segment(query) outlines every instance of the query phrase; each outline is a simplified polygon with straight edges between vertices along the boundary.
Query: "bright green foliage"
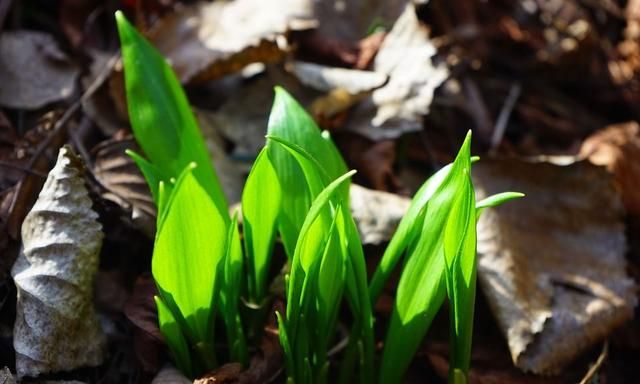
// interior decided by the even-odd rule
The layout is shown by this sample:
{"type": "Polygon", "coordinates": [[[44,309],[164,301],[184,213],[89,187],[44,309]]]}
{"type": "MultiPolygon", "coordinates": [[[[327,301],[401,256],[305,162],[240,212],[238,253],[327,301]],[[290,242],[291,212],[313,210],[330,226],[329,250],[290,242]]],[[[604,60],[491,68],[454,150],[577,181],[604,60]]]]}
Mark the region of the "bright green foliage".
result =
{"type": "Polygon", "coordinates": [[[476,283],[476,221],[480,210],[522,195],[515,193],[505,193],[488,198],[476,207],[473,187],[470,176],[471,162],[469,132],[453,164],[442,169],[426,182],[418,192],[385,253],[370,285],[371,300],[377,298],[385,282],[404,252],[406,252],[406,260],[398,286],[392,315],[386,339],[380,374],[380,382],[393,383],[400,381],[421,341],[447,294],[451,303],[451,332],[452,336],[451,377],[465,378],[469,366],[476,283]]]}
{"type": "MultiPolygon", "coordinates": [[[[338,186],[333,196],[332,205],[341,205],[342,209],[336,224],[341,252],[346,257],[345,296],[353,314],[354,322],[349,339],[347,351],[341,369],[340,382],[351,382],[351,378],[355,373],[354,364],[359,363],[360,380],[364,383],[370,383],[373,379],[373,321],[367,285],[366,267],[361,243],[355,224],[348,208],[348,179],[338,186]]],[[[318,161],[310,152],[298,145],[278,137],[267,135],[269,140],[281,145],[297,162],[304,176],[308,190],[315,196],[319,196],[320,191],[330,184],[331,178],[318,161]]]]}
{"type": "Polygon", "coordinates": [[[337,221],[343,220],[343,201],[334,198],[339,188],[354,172],[354,170],[338,178],[319,194],[314,201],[302,226],[292,261],[291,272],[287,284],[287,302],[286,319],[281,319],[280,324],[281,339],[285,351],[290,350],[290,355],[286,357],[288,378],[296,383],[320,383],[327,382],[328,363],[327,356],[328,347],[335,334],[336,319],[345,283],[346,266],[348,255],[345,243],[340,237],[337,221]]]}
{"type": "MultiPolygon", "coordinates": [[[[151,163],[155,166],[153,170],[143,165],[141,167],[153,191],[158,185],[156,179],[160,178],[166,182],[177,177],[187,165],[194,161],[198,166],[194,171],[194,176],[211,197],[228,221],[228,213],[225,199],[195,118],[186,97],[176,76],[165,60],[150,43],[146,41],[126,19],[122,13],[118,11],[116,17],[121,43],[129,117],[136,138],[151,163]]],[[[141,165],[139,156],[135,161],[141,165]]]]}
{"type": "MultiPolygon", "coordinates": [[[[183,342],[175,340],[169,343],[177,362],[189,360],[197,366],[196,371],[215,368],[216,362],[213,335],[216,299],[221,286],[219,276],[220,265],[225,259],[227,226],[222,216],[208,194],[196,179],[190,166],[184,172],[177,181],[165,208],[167,214],[159,221],[152,262],[152,272],[158,288],[160,299],[173,316],[161,320],[161,328],[174,327],[168,322],[175,320],[179,326],[179,332],[189,348],[189,356],[181,356],[184,349],[175,347],[183,342]]],[[[189,367],[179,367],[187,372],[189,367]]],[[[166,336],[170,338],[174,335],[170,333],[166,336]]]]}
{"type": "Polygon", "coordinates": [[[249,300],[257,304],[261,304],[267,293],[267,276],[271,262],[271,255],[277,231],[277,222],[281,207],[281,190],[276,173],[271,163],[268,150],[266,146],[260,153],[255,161],[245,185],[242,197],[243,219],[245,242],[245,249],[248,261],[247,266],[248,292],[249,300]]]}
{"type": "Polygon", "coordinates": [[[151,268],[160,294],[156,299],[161,330],[177,365],[190,376],[196,376],[216,367],[217,359],[214,343],[215,315],[220,314],[225,326],[230,359],[248,363],[247,348],[238,309],[243,283],[243,253],[236,219],[231,223],[226,202],[195,119],[184,93],[174,73],[159,53],[129,24],[119,11],[116,16],[121,41],[129,114],[135,137],[147,155],[148,160],[134,153],[129,153],[142,171],[149,185],[158,209],[157,231],[151,268]]]}
{"type": "MultiPolygon", "coordinates": [[[[322,133],[313,120],[299,104],[283,88],[275,87],[275,98],[268,124],[268,134],[295,144],[307,151],[321,164],[331,181],[348,171],[345,163],[327,133],[322,133]]],[[[300,229],[313,199],[319,191],[309,191],[308,185],[301,181],[305,180],[305,175],[296,160],[281,146],[268,145],[270,158],[281,186],[282,193],[281,198],[287,203],[282,205],[278,221],[279,230],[288,256],[292,257],[300,229]]],[[[348,184],[342,190],[348,192],[348,184]]]]}

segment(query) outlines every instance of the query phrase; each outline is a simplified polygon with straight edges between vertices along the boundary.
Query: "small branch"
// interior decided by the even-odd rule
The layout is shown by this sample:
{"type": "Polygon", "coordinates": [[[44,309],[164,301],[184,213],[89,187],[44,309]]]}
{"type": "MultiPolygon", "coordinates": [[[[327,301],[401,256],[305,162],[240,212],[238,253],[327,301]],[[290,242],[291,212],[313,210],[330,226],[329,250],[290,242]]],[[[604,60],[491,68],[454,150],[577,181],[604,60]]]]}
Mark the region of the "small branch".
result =
{"type": "Polygon", "coordinates": [[[608,355],[608,349],[609,343],[607,339],[603,345],[602,350],[598,358],[595,363],[591,366],[583,378],[580,382],[580,384],[588,384],[593,378],[597,373],[605,361],[608,355]]]}
{"type": "Polygon", "coordinates": [[[511,114],[516,102],[520,95],[521,91],[521,85],[518,83],[514,83],[511,87],[494,127],[491,143],[490,152],[494,153],[502,140],[511,114]]]}

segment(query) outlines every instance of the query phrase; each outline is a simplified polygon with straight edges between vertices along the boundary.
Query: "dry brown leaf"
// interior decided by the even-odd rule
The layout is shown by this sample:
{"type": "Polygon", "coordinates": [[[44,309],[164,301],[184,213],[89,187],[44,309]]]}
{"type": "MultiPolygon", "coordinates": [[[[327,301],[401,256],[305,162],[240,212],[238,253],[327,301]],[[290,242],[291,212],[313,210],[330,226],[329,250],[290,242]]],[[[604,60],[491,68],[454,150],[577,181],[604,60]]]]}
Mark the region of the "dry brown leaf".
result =
{"type": "Polygon", "coordinates": [[[0,89],[0,105],[12,108],[25,109],[37,109],[49,103],[62,100],[70,97],[74,90],[78,70],[57,47],[57,43],[52,36],[44,33],[32,31],[8,31],[0,34],[0,89]]]}
{"type": "Polygon", "coordinates": [[[623,202],[628,213],[634,215],[640,215],[640,193],[637,187],[640,176],[640,125],[636,122],[629,122],[610,126],[597,132],[585,140],[580,151],[580,155],[586,157],[594,164],[604,166],[614,174],[615,179],[621,190],[623,202]]]}
{"type": "Polygon", "coordinates": [[[238,363],[227,363],[217,368],[213,371],[201,377],[194,380],[193,384],[213,384],[232,383],[236,383],[239,375],[243,369],[242,364],[238,363]]]}
{"type": "MultiPolygon", "coordinates": [[[[165,348],[164,339],[159,329],[156,305],[154,301],[154,295],[157,295],[157,288],[153,279],[150,273],[139,276],[136,281],[132,292],[124,307],[124,313],[127,318],[133,325],[133,346],[136,358],[143,372],[151,375],[156,374],[161,367],[163,360],[163,352],[165,348]]],[[[166,374],[170,376],[168,372],[166,374]]]]}
{"type": "Polygon", "coordinates": [[[484,292],[507,340],[513,360],[517,366],[526,371],[548,374],[558,372],[587,348],[606,337],[613,329],[632,317],[636,299],[634,283],[625,273],[625,241],[622,204],[607,172],[603,169],[584,162],[563,166],[546,163],[533,163],[510,159],[482,161],[473,167],[473,176],[478,198],[506,190],[520,191],[526,194],[526,198],[486,211],[478,223],[478,275],[484,292]]]}
{"type": "Polygon", "coordinates": [[[148,185],[134,161],[124,151],[130,149],[139,152],[137,145],[131,136],[106,140],[97,145],[92,152],[96,155],[92,171],[97,181],[106,189],[101,195],[105,199],[113,202],[122,208],[135,228],[140,229],[151,238],[155,235],[155,225],[156,209],[148,185]]]}
{"type": "Polygon", "coordinates": [[[305,88],[290,74],[277,65],[267,66],[263,73],[247,81],[246,85],[230,96],[228,100],[215,112],[200,111],[207,121],[200,120],[203,130],[203,135],[207,137],[208,126],[220,133],[223,137],[234,144],[232,157],[238,159],[253,160],[264,145],[269,113],[274,99],[274,86],[280,85],[293,95],[303,105],[310,103],[319,93],[311,91],[305,88]]]}
{"type": "Polygon", "coordinates": [[[386,192],[368,189],[353,183],[350,190],[351,211],[358,228],[363,244],[378,244],[390,240],[398,224],[404,215],[410,204],[410,199],[402,196],[386,192]]]}
{"type": "Polygon", "coordinates": [[[166,56],[182,82],[200,82],[216,78],[238,71],[250,63],[279,61],[284,57],[286,42],[284,35],[288,30],[305,29],[315,26],[315,22],[301,20],[308,14],[306,1],[298,0],[280,0],[276,1],[254,0],[237,0],[232,2],[202,2],[182,9],[159,21],[148,34],[154,45],[166,56]]]}
{"type": "Polygon", "coordinates": [[[317,33],[325,37],[355,44],[367,35],[374,26],[390,27],[402,12],[409,0],[322,0],[313,2],[313,17],[319,21],[317,33]]]}
{"type": "Polygon", "coordinates": [[[25,219],[22,226],[23,249],[12,269],[12,273],[18,292],[14,338],[14,346],[16,353],[16,368],[18,376],[37,376],[44,373],[70,370],[85,366],[96,366],[102,363],[105,356],[105,341],[93,305],[93,280],[98,267],[99,255],[103,237],[97,214],[91,208],[92,202],[85,187],[80,160],[66,146],[60,150],[57,162],[49,174],[37,201],[25,219]]]}
{"type": "Polygon", "coordinates": [[[348,124],[349,129],[373,140],[394,139],[405,133],[422,129],[422,116],[428,114],[435,89],[448,77],[448,70],[444,65],[435,66],[431,59],[436,53],[436,49],[429,39],[429,32],[418,20],[414,4],[409,3],[383,42],[374,61],[374,71],[388,75],[389,79],[385,85],[375,90],[370,97],[357,106],[348,124]]]}

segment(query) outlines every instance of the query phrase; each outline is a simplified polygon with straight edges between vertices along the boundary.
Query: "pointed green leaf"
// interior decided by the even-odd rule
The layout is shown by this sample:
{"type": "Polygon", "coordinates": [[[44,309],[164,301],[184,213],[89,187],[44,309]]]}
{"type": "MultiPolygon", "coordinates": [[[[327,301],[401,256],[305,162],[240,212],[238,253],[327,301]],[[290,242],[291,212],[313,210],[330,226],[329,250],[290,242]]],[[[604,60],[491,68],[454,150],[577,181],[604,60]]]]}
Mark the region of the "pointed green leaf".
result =
{"type": "Polygon", "coordinates": [[[184,175],[177,181],[167,204],[165,217],[158,227],[152,262],[152,271],[162,298],[169,308],[178,310],[185,322],[191,338],[200,354],[204,364],[211,364],[215,359],[213,348],[213,336],[214,304],[219,285],[217,279],[220,263],[225,257],[226,236],[227,230],[226,223],[210,196],[196,179],[191,169],[187,168],[184,175]]]}
{"type": "Polygon", "coordinates": [[[476,208],[477,212],[476,216],[479,217],[484,210],[484,209],[497,206],[514,199],[521,198],[525,196],[523,193],[515,192],[505,192],[492,195],[476,203],[476,208]]]}
{"type": "Polygon", "coordinates": [[[191,362],[191,358],[188,345],[183,335],[177,322],[169,309],[164,303],[160,297],[154,295],[154,299],[157,307],[159,326],[175,363],[178,368],[189,377],[193,377],[193,370],[191,362]]]}
{"type": "Polygon", "coordinates": [[[244,188],[242,198],[242,206],[245,241],[245,247],[247,258],[248,281],[249,299],[255,303],[261,303],[266,295],[267,287],[267,277],[271,261],[271,255],[276,234],[277,220],[281,205],[281,191],[277,176],[269,158],[268,150],[266,148],[261,151],[256,160],[249,175],[244,188]]]}
{"type": "Polygon", "coordinates": [[[194,171],[194,176],[212,198],[225,220],[229,220],[226,201],[193,113],[183,90],[173,71],[161,55],[126,19],[119,10],[116,14],[116,19],[120,38],[129,115],[135,138],[152,163],[165,175],[176,178],[189,163],[194,162],[198,164],[198,168],[194,171]]]}

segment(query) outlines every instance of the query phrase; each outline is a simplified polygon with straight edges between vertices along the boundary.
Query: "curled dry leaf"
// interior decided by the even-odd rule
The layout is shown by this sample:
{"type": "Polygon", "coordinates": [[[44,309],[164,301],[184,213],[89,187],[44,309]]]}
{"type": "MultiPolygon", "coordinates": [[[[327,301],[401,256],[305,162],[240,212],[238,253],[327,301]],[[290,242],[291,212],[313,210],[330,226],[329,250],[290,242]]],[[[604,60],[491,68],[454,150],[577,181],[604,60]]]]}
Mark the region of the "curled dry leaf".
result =
{"type": "Polygon", "coordinates": [[[389,79],[385,85],[375,90],[370,97],[357,106],[348,124],[349,129],[375,140],[396,138],[405,133],[422,129],[422,116],[428,114],[435,90],[449,76],[446,66],[435,66],[431,59],[436,53],[436,47],[430,42],[428,31],[417,18],[415,6],[409,3],[383,42],[374,61],[374,71],[388,75],[389,79]]]}
{"type": "Polygon", "coordinates": [[[0,105],[12,108],[25,109],[37,109],[49,103],[62,100],[71,96],[79,71],[57,47],[56,42],[51,35],[33,31],[8,31],[0,34],[0,89],[0,105]]]}
{"type": "Polygon", "coordinates": [[[594,164],[604,166],[612,173],[621,190],[623,202],[628,213],[634,215],[640,215],[640,191],[638,191],[637,184],[640,179],[640,126],[636,121],[608,126],[603,130],[597,132],[585,140],[579,153],[594,164]]]}
{"type": "Polygon", "coordinates": [[[134,227],[138,228],[150,237],[155,236],[155,225],[156,209],[147,183],[133,160],[124,151],[128,149],[138,151],[137,145],[131,135],[120,138],[110,139],[102,142],[93,149],[95,159],[92,171],[96,179],[105,189],[101,194],[104,199],[114,202],[123,209],[134,227]]]}
{"type": "Polygon", "coordinates": [[[95,366],[101,364],[105,356],[105,341],[93,305],[93,279],[98,267],[99,255],[103,237],[97,214],[91,208],[91,203],[82,175],[82,166],[79,159],[65,146],[59,152],[57,163],[50,172],[35,204],[25,219],[22,226],[23,249],[11,272],[18,291],[16,318],[14,329],[14,346],[16,353],[16,368],[18,376],[37,376],[44,373],[70,370],[85,366],[95,366]]]}
{"type": "Polygon", "coordinates": [[[350,191],[351,211],[358,228],[363,243],[368,244],[378,244],[390,240],[398,224],[404,215],[410,204],[410,199],[402,196],[386,192],[368,189],[352,183],[350,191]]]}
{"type": "Polygon", "coordinates": [[[548,374],[558,372],[587,348],[606,337],[616,327],[632,317],[636,299],[634,283],[625,273],[625,241],[622,204],[607,172],[586,162],[562,166],[546,163],[532,163],[516,160],[487,160],[474,165],[473,176],[479,198],[504,190],[521,191],[527,198],[485,211],[478,224],[478,276],[489,303],[507,340],[514,364],[526,371],[548,374]]]}
{"type": "Polygon", "coordinates": [[[284,57],[286,42],[284,35],[288,30],[307,29],[317,24],[311,20],[305,21],[301,18],[307,14],[305,2],[300,0],[280,0],[276,1],[252,0],[237,0],[232,2],[201,2],[178,11],[159,21],[149,33],[150,41],[169,59],[181,82],[200,82],[209,80],[238,71],[250,63],[279,61],[284,57]]]}

